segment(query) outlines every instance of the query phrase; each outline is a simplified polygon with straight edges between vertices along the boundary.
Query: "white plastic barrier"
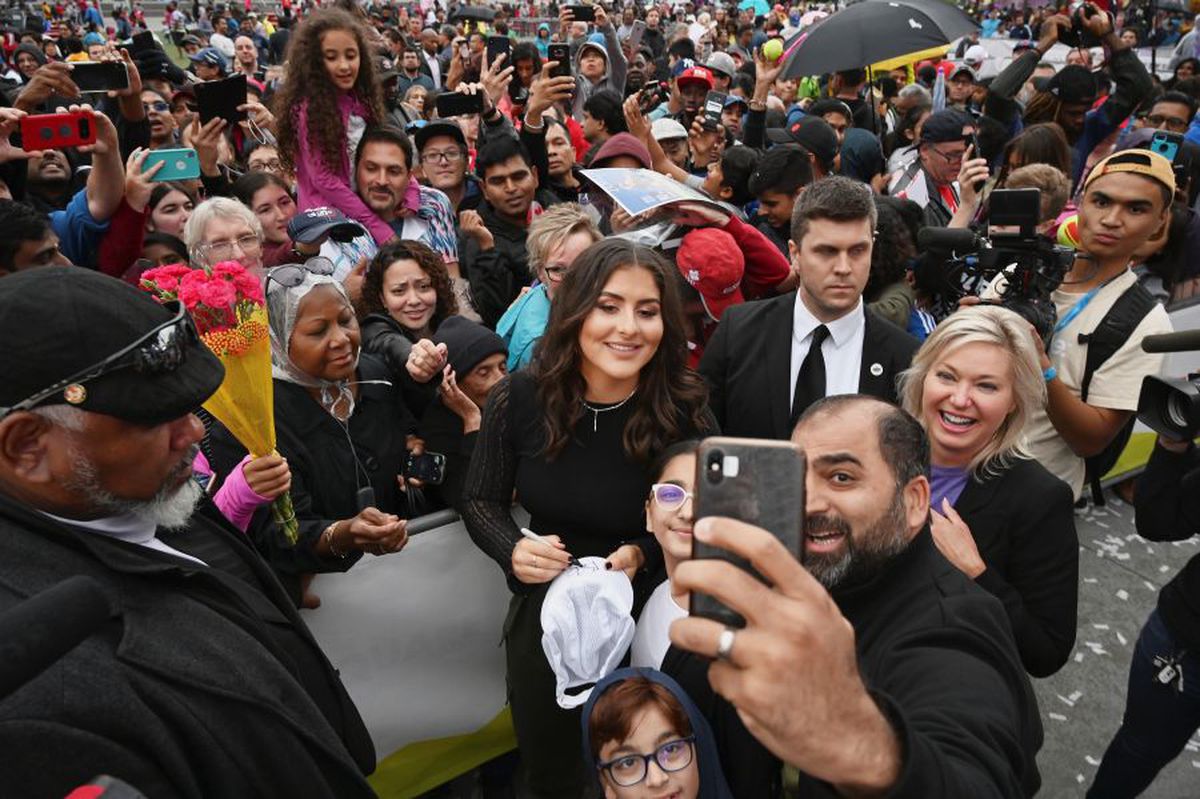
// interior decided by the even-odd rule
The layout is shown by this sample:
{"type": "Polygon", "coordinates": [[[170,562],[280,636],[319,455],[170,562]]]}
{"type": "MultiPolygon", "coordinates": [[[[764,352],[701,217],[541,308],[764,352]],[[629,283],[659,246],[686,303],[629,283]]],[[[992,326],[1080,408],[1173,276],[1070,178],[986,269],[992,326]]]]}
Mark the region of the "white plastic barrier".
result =
{"type": "Polygon", "coordinates": [[[319,575],[311,588],[323,600],[320,608],[302,614],[341,677],[371,732],[380,761],[412,742],[474,732],[496,716],[505,705],[505,665],[500,640],[510,595],[500,568],[474,545],[460,520],[413,537],[401,553],[379,557],[367,555],[347,573],[319,575]]]}

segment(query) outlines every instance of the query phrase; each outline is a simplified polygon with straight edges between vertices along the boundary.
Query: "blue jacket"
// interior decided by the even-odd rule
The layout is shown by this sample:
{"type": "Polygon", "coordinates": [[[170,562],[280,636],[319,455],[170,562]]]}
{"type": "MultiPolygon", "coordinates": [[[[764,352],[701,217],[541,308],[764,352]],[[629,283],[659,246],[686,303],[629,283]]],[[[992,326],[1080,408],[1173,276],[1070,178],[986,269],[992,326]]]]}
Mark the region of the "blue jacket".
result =
{"type": "Polygon", "coordinates": [[[532,360],[536,343],[543,334],[548,321],[550,309],[550,302],[544,284],[538,284],[515,301],[500,318],[496,325],[496,331],[505,342],[508,348],[507,368],[510,373],[529,364],[532,360]]]}

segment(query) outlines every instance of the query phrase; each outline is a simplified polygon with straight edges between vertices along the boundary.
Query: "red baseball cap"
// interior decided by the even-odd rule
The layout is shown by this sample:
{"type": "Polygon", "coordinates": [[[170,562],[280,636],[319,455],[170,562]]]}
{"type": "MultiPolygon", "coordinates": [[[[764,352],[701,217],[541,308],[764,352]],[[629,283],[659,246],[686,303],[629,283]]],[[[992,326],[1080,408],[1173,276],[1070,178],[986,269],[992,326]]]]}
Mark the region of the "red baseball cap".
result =
{"type": "Polygon", "coordinates": [[[692,66],[682,71],[677,78],[677,85],[681,88],[687,83],[700,83],[706,86],[707,90],[712,90],[714,83],[713,74],[711,70],[702,66],[692,66]]]}
{"type": "Polygon", "coordinates": [[[698,292],[705,310],[713,320],[719,321],[726,308],[745,302],[740,286],[745,270],[745,262],[743,254],[731,235],[718,228],[698,228],[685,235],[676,254],[676,265],[684,279],[698,292]]]}

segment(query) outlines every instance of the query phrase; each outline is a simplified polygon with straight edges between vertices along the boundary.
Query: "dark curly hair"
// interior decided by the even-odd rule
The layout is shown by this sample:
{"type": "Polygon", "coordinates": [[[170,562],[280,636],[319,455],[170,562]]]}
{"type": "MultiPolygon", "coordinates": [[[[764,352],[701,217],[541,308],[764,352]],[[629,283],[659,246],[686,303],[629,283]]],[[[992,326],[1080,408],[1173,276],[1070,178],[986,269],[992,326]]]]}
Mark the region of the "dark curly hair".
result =
{"type": "MultiPolygon", "coordinates": [[[[356,309],[360,320],[373,313],[389,313],[382,300],[384,276],[390,266],[398,260],[413,260],[428,275],[437,295],[434,313],[430,321],[431,333],[447,318],[458,313],[458,305],[451,278],[442,257],[425,244],[415,241],[397,241],[382,248],[371,262],[365,276],[360,298],[356,309]]],[[[416,340],[405,327],[404,332],[410,339],[416,340]]]]}
{"type": "Polygon", "coordinates": [[[306,136],[314,145],[315,150],[330,169],[337,173],[341,171],[346,148],[346,133],[337,104],[337,90],[326,72],[321,42],[324,33],[336,30],[352,33],[359,50],[359,68],[352,94],[367,107],[367,125],[379,123],[385,115],[381,88],[376,70],[374,53],[368,41],[366,29],[354,16],[338,8],[322,8],[311,13],[293,33],[287,53],[288,75],[281,90],[276,94],[272,105],[277,121],[278,153],[286,171],[295,172],[299,139],[306,136]],[[305,132],[298,129],[299,109],[306,104],[308,128],[305,132]]]}
{"type": "Polygon", "coordinates": [[[901,211],[901,204],[911,201],[877,195],[874,199],[877,207],[876,238],[873,246],[869,276],[863,295],[865,302],[872,302],[878,299],[883,290],[905,279],[907,268],[917,253],[915,243],[901,211]]]}
{"type": "Polygon", "coordinates": [[[641,370],[633,414],[625,428],[623,438],[625,452],[634,460],[647,464],[667,445],[712,427],[707,408],[707,388],[699,375],[687,367],[686,323],[675,268],[657,252],[622,238],[608,238],[591,245],[578,256],[555,294],[545,332],[539,344],[531,369],[545,417],[545,455],[552,461],[566,446],[573,430],[584,414],[585,381],[581,369],[580,332],[585,319],[591,314],[612,274],[620,268],[635,267],[650,271],[660,291],[663,337],[650,361],[641,370]]]}

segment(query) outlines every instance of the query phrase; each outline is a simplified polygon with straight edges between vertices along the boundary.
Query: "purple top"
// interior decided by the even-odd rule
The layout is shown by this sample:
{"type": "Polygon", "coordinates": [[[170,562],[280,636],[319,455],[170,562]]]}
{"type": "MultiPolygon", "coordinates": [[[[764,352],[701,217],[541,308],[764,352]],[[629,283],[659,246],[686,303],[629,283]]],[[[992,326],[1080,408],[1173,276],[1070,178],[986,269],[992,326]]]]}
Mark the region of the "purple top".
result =
{"type": "Polygon", "coordinates": [[[930,507],[940,513],[942,512],[942,498],[948,499],[953,507],[964,489],[969,477],[969,470],[958,467],[940,467],[934,464],[931,468],[931,490],[930,507]]]}

